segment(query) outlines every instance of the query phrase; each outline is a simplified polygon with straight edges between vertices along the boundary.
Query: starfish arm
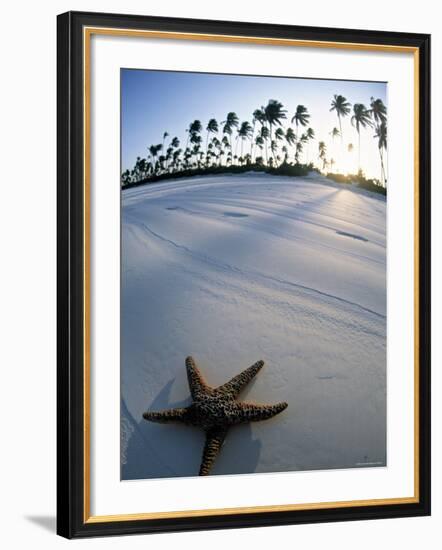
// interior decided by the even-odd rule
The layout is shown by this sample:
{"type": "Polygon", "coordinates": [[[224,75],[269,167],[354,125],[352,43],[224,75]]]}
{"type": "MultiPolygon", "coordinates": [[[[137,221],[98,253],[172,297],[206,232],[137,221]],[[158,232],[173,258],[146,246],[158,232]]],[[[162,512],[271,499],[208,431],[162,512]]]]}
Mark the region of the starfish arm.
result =
{"type": "Polygon", "coordinates": [[[249,422],[265,420],[271,418],[276,415],[280,413],[286,409],[288,405],[285,401],[274,405],[257,405],[252,403],[242,402],[238,403],[239,407],[238,422],[240,423],[245,422],[249,422]]]}
{"type": "Polygon", "coordinates": [[[189,387],[193,400],[203,393],[206,393],[208,387],[206,383],[193,358],[190,356],[185,360],[189,387]]]}
{"type": "Polygon", "coordinates": [[[234,398],[238,396],[238,395],[243,389],[256,375],[264,365],[264,361],[260,360],[233,378],[228,382],[216,389],[225,394],[230,394],[234,398]]]}
{"type": "Polygon", "coordinates": [[[185,422],[187,412],[187,408],[175,408],[162,411],[147,411],[143,414],[143,418],[148,421],[161,423],[176,422],[185,422]]]}
{"type": "Polygon", "coordinates": [[[203,452],[202,461],[200,466],[199,475],[202,476],[208,475],[220,451],[227,432],[227,430],[221,428],[208,431],[206,436],[206,440],[203,452]]]}

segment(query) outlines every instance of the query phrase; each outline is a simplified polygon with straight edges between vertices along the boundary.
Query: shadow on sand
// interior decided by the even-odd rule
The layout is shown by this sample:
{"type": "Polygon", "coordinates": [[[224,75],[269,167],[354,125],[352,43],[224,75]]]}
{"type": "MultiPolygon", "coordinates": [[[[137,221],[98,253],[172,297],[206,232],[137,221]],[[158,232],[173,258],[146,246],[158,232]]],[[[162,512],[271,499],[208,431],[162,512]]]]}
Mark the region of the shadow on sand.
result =
{"type": "MultiPolygon", "coordinates": [[[[188,477],[198,475],[205,438],[203,430],[181,424],[156,424],[142,419],[135,419],[129,411],[123,398],[121,405],[122,419],[122,460],[121,479],[126,480],[177,477],[188,477]]],[[[251,424],[247,424],[230,429],[220,454],[212,470],[212,474],[230,474],[253,473],[257,466],[261,450],[261,442],[253,437],[251,424]]],[[[170,396],[173,380],[170,380],[156,397],[148,410],[159,410],[190,405],[190,400],[172,402],[170,396]]]]}

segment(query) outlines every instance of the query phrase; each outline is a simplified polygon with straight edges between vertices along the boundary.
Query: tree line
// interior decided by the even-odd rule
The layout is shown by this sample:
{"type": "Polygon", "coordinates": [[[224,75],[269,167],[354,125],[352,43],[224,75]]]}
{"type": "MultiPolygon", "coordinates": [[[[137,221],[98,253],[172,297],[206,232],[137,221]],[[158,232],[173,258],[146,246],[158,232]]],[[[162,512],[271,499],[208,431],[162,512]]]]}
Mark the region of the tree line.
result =
{"type": "MultiPolygon", "coordinates": [[[[254,110],[250,121],[240,121],[235,112],[228,112],[224,120],[220,122],[212,117],[204,128],[200,120],[193,120],[186,130],[186,142],[184,146],[177,137],[170,137],[168,131],[164,132],[160,143],[149,145],[146,158],[137,157],[134,167],[123,172],[121,178],[123,186],[145,181],[160,176],[173,177],[180,173],[195,170],[200,171],[227,168],[234,166],[243,167],[261,166],[274,169],[290,166],[308,165],[323,172],[330,170],[332,173],[337,161],[328,154],[325,140],[318,141],[316,152],[310,151],[310,142],[316,138],[315,130],[310,126],[311,116],[306,106],[298,104],[291,118],[281,101],[270,99],[266,105],[254,110]]],[[[362,175],[361,160],[361,131],[371,129],[377,142],[380,162],[381,185],[386,186],[386,177],[385,162],[387,146],[387,108],[381,99],[372,97],[368,108],[362,103],[351,104],[343,95],[335,94],[330,105],[330,110],[336,113],[338,125],[331,130],[330,134],[333,141],[339,137],[341,154],[350,153],[355,149],[352,143],[345,145],[342,124],[343,119],[350,116],[351,125],[356,129],[358,144],[358,174],[362,175]]]]}

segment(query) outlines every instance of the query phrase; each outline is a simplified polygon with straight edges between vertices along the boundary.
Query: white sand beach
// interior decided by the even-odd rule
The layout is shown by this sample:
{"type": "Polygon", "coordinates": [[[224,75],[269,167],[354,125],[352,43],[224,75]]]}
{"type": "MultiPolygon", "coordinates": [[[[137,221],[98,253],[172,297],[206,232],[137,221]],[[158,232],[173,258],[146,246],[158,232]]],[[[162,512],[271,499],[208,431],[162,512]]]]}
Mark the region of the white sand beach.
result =
{"type": "Polygon", "coordinates": [[[122,423],[122,479],[134,479],[197,475],[204,441],[204,432],[182,425],[152,424],[142,419],[142,412],[190,404],[184,361],[186,356],[193,355],[210,384],[217,386],[261,358],[267,364],[240,398],[261,403],[289,402],[287,410],[270,420],[231,428],[211,474],[267,472],[357,467],[363,465],[386,465],[386,198],[332,182],[316,174],[301,179],[252,173],[241,175],[209,176],[172,180],[122,191],[122,295],[121,299],[122,423]]]}

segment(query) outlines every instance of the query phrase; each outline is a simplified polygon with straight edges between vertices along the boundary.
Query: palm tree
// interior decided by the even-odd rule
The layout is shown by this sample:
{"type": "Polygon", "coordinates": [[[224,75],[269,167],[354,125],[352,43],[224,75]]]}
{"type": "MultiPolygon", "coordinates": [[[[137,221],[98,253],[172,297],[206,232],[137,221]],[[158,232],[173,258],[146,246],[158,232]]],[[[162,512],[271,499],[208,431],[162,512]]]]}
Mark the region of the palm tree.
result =
{"type": "Polygon", "coordinates": [[[150,165],[146,158],[143,158],[142,161],[142,166],[143,174],[144,178],[146,178],[150,169],[150,165]]]}
{"type": "Polygon", "coordinates": [[[196,133],[192,133],[190,137],[190,143],[196,145],[200,145],[202,141],[202,136],[196,133]]]}
{"type": "Polygon", "coordinates": [[[324,141],[320,141],[318,145],[318,157],[323,163],[323,171],[326,165],[326,146],[324,141]]]}
{"type": "MultiPolygon", "coordinates": [[[[227,152],[230,147],[230,144],[228,139],[227,136],[223,136],[221,143],[222,143],[224,152],[226,152],[226,158],[227,156],[227,152]]],[[[227,163],[227,157],[226,159],[226,165],[227,163]]]]}
{"type": "Polygon", "coordinates": [[[189,132],[192,134],[197,134],[201,132],[202,130],[202,125],[200,121],[199,120],[195,120],[190,124],[189,128],[189,132]]]}
{"type": "Polygon", "coordinates": [[[183,157],[184,157],[183,164],[186,170],[188,168],[190,163],[189,162],[191,158],[190,148],[186,147],[183,157]]]}
{"type": "Polygon", "coordinates": [[[170,145],[167,149],[166,154],[166,169],[168,169],[170,160],[172,157],[173,149],[170,145]]]}
{"type": "Polygon", "coordinates": [[[354,114],[351,118],[351,124],[356,128],[358,135],[358,171],[361,171],[360,158],[361,149],[360,144],[360,133],[361,127],[364,128],[368,126],[372,126],[370,111],[366,108],[364,104],[356,103],[353,107],[354,114]]]}
{"type": "Polygon", "coordinates": [[[253,113],[253,121],[252,125],[253,125],[251,140],[251,146],[250,153],[252,161],[253,163],[253,147],[255,143],[254,139],[256,122],[258,122],[262,125],[265,121],[265,115],[262,109],[256,109],[253,113]]]}
{"type": "Polygon", "coordinates": [[[218,123],[216,119],[212,118],[211,118],[208,123],[206,128],[207,132],[206,141],[206,158],[207,160],[208,144],[209,134],[212,133],[217,133],[218,131],[218,123]]]}
{"type": "Polygon", "coordinates": [[[378,139],[378,148],[380,156],[381,166],[381,181],[385,187],[386,185],[386,177],[384,165],[384,161],[383,154],[384,150],[386,150],[387,146],[387,124],[384,120],[381,124],[376,127],[376,131],[374,137],[378,139]]]}
{"type": "Polygon", "coordinates": [[[296,142],[296,136],[292,128],[290,127],[288,127],[286,131],[285,136],[286,141],[290,147],[294,145],[296,142]]]}
{"type": "Polygon", "coordinates": [[[162,144],[159,144],[155,145],[151,145],[149,148],[150,158],[151,156],[152,160],[153,172],[156,173],[157,167],[157,163],[155,160],[159,152],[162,148],[162,144]]]}
{"type": "Polygon", "coordinates": [[[131,172],[131,174],[133,181],[137,182],[140,181],[141,177],[140,164],[141,158],[138,156],[131,172]]]}
{"type": "Polygon", "coordinates": [[[233,128],[238,127],[239,121],[238,116],[233,112],[229,112],[227,115],[226,120],[222,122],[224,125],[223,129],[223,133],[227,133],[230,137],[230,149],[232,149],[231,137],[233,128]]]}
{"type": "Polygon", "coordinates": [[[180,149],[176,149],[173,153],[173,171],[176,171],[177,167],[178,169],[180,154],[181,156],[182,150],[180,149]]]}
{"type": "Polygon", "coordinates": [[[164,168],[164,166],[166,158],[164,155],[160,155],[158,159],[158,163],[160,168],[161,173],[163,172],[164,168]]]}
{"type": "Polygon", "coordinates": [[[285,138],[285,133],[282,127],[278,127],[275,131],[274,135],[277,146],[278,148],[278,142],[284,140],[285,138]]]}
{"type": "Polygon", "coordinates": [[[349,114],[351,109],[351,105],[344,96],[335,94],[331,104],[330,112],[331,111],[335,110],[338,118],[340,135],[341,135],[341,144],[343,143],[342,124],[340,120],[349,114]]]}
{"type": "MultiPolygon", "coordinates": [[[[264,146],[264,140],[262,136],[261,135],[257,135],[255,139],[255,144],[260,150],[261,152],[261,154],[264,146]]],[[[262,158],[262,157],[263,156],[259,157],[262,158]]],[[[257,162],[257,159],[256,160],[257,162]]]]}
{"type": "Polygon", "coordinates": [[[220,159],[222,146],[221,141],[215,136],[214,136],[211,141],[210,145],[209,143],[209,148],[211,151],[213,147],[214,148],[218,151],[216,153],[212,151],[212,156],[215,156],[215,160],[217,161],[220,159]]]}
{"type": "Polygon", "coordinates": [[[306,131],[307,140],[307,159],[306,161],[308,165],[310,161],[309,148],[310,150],[309,142],[315,139],[315,133],[313,129],[314,128],[308,127],[306,131]]]}
{"type": "Polygon", "coordinates": [[[387,121],[387,109],[385,105],[381,99],[374,99],[374,97],[371,97],[370,107],[370,112],[376,124],[379,125],[387,121]]]}
{"type": "Polygon", "coordinates": [[[195,144],[191,151],[193,157],[195,157],[196,166],[199,168],[200,160],[199,161],[200,150],[200,146],[199,144],[195,144]]]}
{"type": "Polygon", "coordinates": [[[304,148],[304,145],[308,143],[309,139],[307,135],[307,133],[303,133],[299,139],[300,140],[298,140],[301,145],[301,149],[300,152],[301,154],[304,148]]]}
{"type": "Polygon", "coordinates": [[[193,157],[194,155],[196,158],[199,154],[200,150],[200,146],[202,142],[202,136],[197,133],[192,133],[190,137],[190,143],[194,146],[191,152],[193,157]]]}
{"type": "Polygon", "coordinates": [[[163,133],[162,149],[164,152],[165,146],[164,148],[165,144],[165,140],[169,135],[167,131],[163,133]]]}
{"type": "Polygon", "coordinates": [[[266,160],[267,166],[269,162],[268,155],[267,141],[270,137],[270,133],[268,128],[266,128],[268,127],[264,125],[261,127],[260,136],[263,140],[265,145],[266,156],[266,160]]]}
{"type": "Polygon", "coordinates": [[[276,165],[275,153],[277,153],[277,144],[275,140],[271,140],[271,144],[270,146],[273,158],[272,166],[273,166],[274,163],[276,165]]]}
{"type": "Polygon", "coordinates": [[[171,140],[170,145],[171,147],[175,148],[175,149],[179,147],[180,143],[180,142],[178,138],[179,137],[175,137],[171,140]]]}
{"type": "Polygon", "coordinates": [[[226,122],[223,127],[223,134],[225,134],[223,138],[223,144],[225,140],[227,141],[229,149],[231,150],[231,141],[232,129],[228,123],[226,122]]]}
{"type": "Polygon", "coordinates": [[[300,156],[302,154],[303,148],[303,144],[299,139],[296,144],[295,155],[295,163],[298,164],[299,164],[300,156]]]}
{"type": "Polygon", "coordinates": [[[280,127],[276,129],[275,134],[275,138],[280,141],[284,139],[285,137],[285,133],[281,126],[280,127]]]}
{"type": "Polygon", "coordinates": [[[140,171],[139,167],[141,158],[138,156],[137,156],[133,171],[134,173],[134,175],[137,181],[140,179],[140,171]]]}
{"type": "Polygon", "coordinates": [[[288,127],[286,131],[285,138],[288,144],[291,146],[296,142],[296,136],[292,128],[290,127],[288,127]]]}
{"type": "Polygon", "coordinates": [[[387,108],[381,99],[375,99],[371,96],[370,108],[370,112],[375,124],[375,133],[374,137],[378,139],[378,147],[380,155],[381,165],[381,181],[385,187],[386,181],[386,176],[385,172],[383,152],[386,151],[387,141],[387,108]]]}
{"type": "Polygon", "coordinates": [[[243,156],[243,146],[244,140],[249,138],[252,134],[252,127],[248,121],[243,121],[238,131],[238,136],[241,140],[241,159],[243,156]]]}
{"type": "Polygon", "coordinates": [[[286,118],[286,113],[287,111],[283,108],[283,104],[277,100],[270,99],[267,105],[264,110],[266,120],[269,124],[270,138],[271,143],[272,141],[272,128],[274,124],[280,125],[282,124],[281,120],[286,118]]]}
{"type": "Polygon", "coordinates": [[[215,154],[213,151],[214,145],[212,140],[206,147],[205,163],[207,168],[209,163],[209,159],[215,154]]]}
{"type": "Polygon", "coordinates": [[[122,185],[125,186],[131,183],[131,177],[130,172],[127,168],[122,174],[121,181],[122,181],[122,185]]]}
{"type": "Polygon", "coordinates": [[[291,120],[292,124],[294,121],[296,125],[296,136],[298,136],[298,126],[300,125],[304,127],[308,124],[310,118],[310,114],[308,112],[307,108],[303,105],[297,105],[297,107],[294,115],[291,120]]]}
{"type": "Polygon", "coordinates": [[[336,136],[337,138],[340,134],[340,132],[338,128],[334,127],[330,133],[330,135],[332,136],[332,140],[333,142],[336,136]]]}
{"type": "Polygon", "coordinates": [[[189,139],[192,135],[193,134],[198,134],[201,132],[202,128],[201,122],[198,120],[194,120],[189,126],[189,128],[185,131],[189,133],[188,134],[186,146],[187,149],[189,143],[189,139]]]}

